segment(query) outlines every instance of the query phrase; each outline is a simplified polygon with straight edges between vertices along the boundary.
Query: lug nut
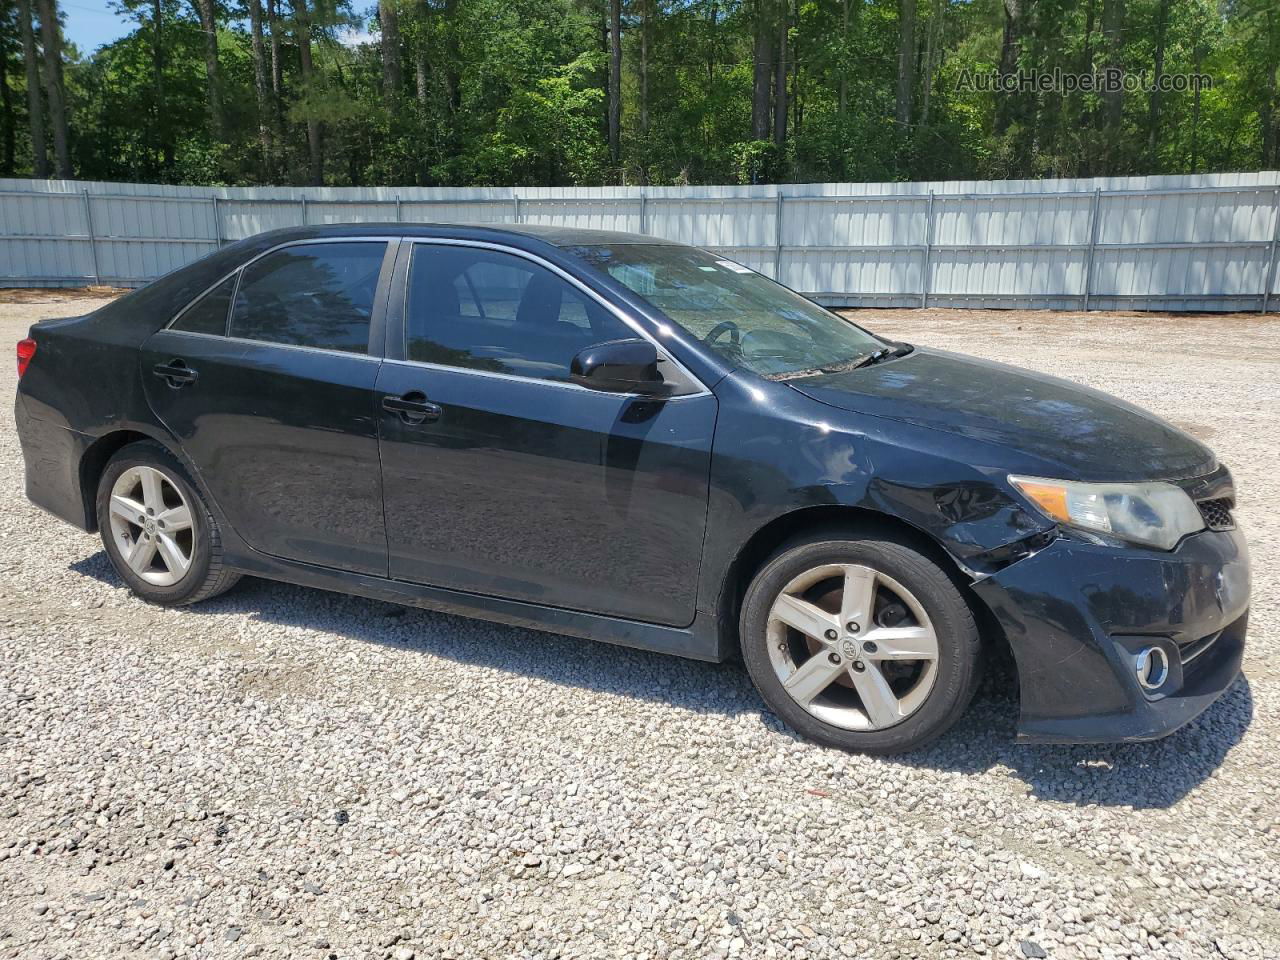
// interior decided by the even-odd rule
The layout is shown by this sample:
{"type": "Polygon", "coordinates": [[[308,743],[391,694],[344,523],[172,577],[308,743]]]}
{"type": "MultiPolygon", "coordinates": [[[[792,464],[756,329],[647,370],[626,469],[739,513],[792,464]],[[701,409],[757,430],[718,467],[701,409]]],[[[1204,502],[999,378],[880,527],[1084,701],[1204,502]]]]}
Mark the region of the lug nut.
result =
{"type": "Polygon", "coordinates": [[[856,672],[864,672],[866,668],[865,664],[861,661],[855,661],[853,665],[853,670],[856,672]]]}
{"type": "Polygon", "coordinates": [[[827,630],[824,635],[827,640],[832,641],[836,640],[838,635],[835,630],[827,630]]]}
{"type": "Polygon", "coordinates": [[[841,657],[837,653],[832,653],[828,655],[829,662],[834,665],[838,665],[841,661],[841,657]]]}
{"type": "Polygon", "coordinates": [[[860,626],[857,622],[851,621],[847,625],[848,631],[852,633],[856,633],[860,631],[860,626]]]}
{"type": "Polygon", "coordinates": [[[873,641],[865,641],[863,645],[864,651],[869,654],[874,654],[878,650],[877,644],[873,641]]]}

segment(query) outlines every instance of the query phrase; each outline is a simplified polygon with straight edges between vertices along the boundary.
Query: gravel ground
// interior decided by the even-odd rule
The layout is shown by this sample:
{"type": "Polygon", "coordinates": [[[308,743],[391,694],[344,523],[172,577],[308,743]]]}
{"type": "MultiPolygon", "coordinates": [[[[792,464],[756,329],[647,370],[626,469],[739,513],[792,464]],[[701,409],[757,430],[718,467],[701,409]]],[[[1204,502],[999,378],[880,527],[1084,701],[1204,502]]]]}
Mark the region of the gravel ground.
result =
{"type": "MultiPolygon", "coordinates": [[[[995,357],[1087,382],[1153,409],[1209,441],[1236,473],[1255,562],[1255,602],[1246,675],[1207,715],[1167,741],[1145,745],[1031,749],[1010,742],[1017,708],[1001,680],[989,684],[958,729],[921,755],[889,760],[846,755],[797,740],[763,709],[740,666],[700,664],[256,580],[196,609],[172,613],[132,600],[108,566],[98,541],[44,515],[23,499],[19,447],[7,415],[0,435],[0,957],[672,957],[1087,957],[1274,958],[1280,955],[1280,806],[1277,587],[1280,319],[864,310],[858,319],[891,336],[995,357]]],[[[46,295],[0,306],[0,342],[15,341],[35,317],[81,313],[94,304],[46,295]]],[[[13,391],[12,363],[2,364],[0,390],[13,391]]]]}

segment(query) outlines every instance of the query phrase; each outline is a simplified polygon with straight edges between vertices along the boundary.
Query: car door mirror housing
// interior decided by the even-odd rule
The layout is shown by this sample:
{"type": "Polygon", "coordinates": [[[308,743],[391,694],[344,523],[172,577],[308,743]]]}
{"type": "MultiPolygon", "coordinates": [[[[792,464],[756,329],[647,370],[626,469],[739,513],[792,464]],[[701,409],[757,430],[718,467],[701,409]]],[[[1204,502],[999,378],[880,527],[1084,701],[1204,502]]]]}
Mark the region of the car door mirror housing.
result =
{"type": "Polygon", "coordinates": [[[611,392],[639,394],[649,396],[663,396],[671,391],[658,367],[660,360],[656,345],[640,337],[598,343],[582,349],[572,360],[570,370],[571,382],[593,389],[611,392]]]}

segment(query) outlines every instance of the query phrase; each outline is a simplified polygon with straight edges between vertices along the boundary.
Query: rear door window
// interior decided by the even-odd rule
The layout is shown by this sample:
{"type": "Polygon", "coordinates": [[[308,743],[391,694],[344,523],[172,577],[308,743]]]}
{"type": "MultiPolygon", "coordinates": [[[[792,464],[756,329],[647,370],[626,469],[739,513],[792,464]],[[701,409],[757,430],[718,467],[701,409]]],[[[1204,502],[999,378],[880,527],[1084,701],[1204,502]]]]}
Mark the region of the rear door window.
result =
{"type": "Polygon", "coordinates": [[[386,247],[385,242],[336,242],[300,244],[273,252],[245,267],[231,315],[230,334],[239,338],[356,353],[367,353],[372,309],[386,247]]]}

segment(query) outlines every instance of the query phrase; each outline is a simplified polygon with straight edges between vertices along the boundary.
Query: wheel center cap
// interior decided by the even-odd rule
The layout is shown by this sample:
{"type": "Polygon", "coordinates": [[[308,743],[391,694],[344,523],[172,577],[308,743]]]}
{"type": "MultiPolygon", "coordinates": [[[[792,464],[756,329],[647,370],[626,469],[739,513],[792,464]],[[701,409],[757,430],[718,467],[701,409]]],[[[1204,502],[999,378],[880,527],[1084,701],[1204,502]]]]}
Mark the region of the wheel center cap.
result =
{"type": "Polygon", "coordinates": [[[147,534],[151,535],[155,535],[157,529],[155,520],[149,516],[144,523],[144,529],[147,534]]]}
{"type": "Polygon", "coordinates": [[[845,637],[840,643],[840,650],[843,655],[850,659],[856,659],[859,652],[859,647],[856,639],[849,637],[845,637]]]}

